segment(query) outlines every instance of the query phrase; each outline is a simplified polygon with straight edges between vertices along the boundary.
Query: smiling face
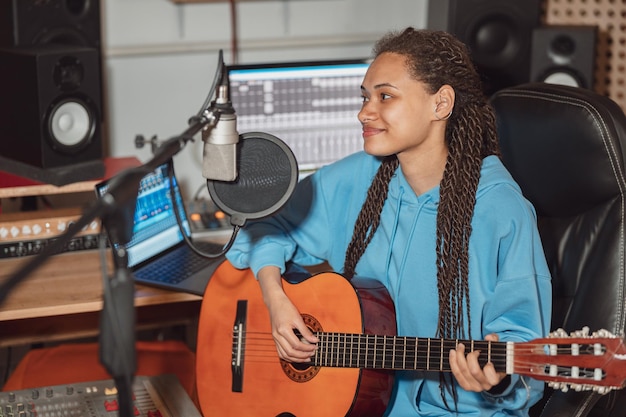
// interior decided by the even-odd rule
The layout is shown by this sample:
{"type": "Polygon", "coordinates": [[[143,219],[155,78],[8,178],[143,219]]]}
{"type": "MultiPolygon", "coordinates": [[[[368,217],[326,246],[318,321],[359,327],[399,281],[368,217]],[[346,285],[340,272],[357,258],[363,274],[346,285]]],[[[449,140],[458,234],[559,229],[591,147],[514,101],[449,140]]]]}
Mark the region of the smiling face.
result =
{"type": "Polygon", "coordinates": [[[405,57],[394,53],[383,53],[372,62],[364,78],[362,86],[363,106],[358,116],[363,126],[364,150],[371,155],[382,156],[397,154],[400,159],[405,159],[402,155],[414,155],[418,153],[440,152],[445,147],[444,132],[440,126],[446,124],[437,118],[436,113],[441,101],[441,95],[439,91],[433,94],[427,91],[425,84],[412,78],[408,70],[405,57]]]}

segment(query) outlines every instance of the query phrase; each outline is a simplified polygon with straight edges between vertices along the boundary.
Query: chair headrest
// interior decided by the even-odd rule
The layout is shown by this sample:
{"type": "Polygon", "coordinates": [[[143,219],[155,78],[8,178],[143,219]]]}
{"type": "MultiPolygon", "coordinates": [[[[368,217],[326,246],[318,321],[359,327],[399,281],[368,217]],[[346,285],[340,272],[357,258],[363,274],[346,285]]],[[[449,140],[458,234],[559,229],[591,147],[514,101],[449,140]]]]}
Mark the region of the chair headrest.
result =
{"type": "Polygon", "coordinates": [[[530,83],[501,90],[492,95],[491,102],[495,109],[503,162],[519,184],[527,198],[533,203],[539,215],[554,217],[574,216],[626,192],[625,173],[623,167],[626,132],[626,115],[615,102],[588,89],[543,83],[530,83]]]}

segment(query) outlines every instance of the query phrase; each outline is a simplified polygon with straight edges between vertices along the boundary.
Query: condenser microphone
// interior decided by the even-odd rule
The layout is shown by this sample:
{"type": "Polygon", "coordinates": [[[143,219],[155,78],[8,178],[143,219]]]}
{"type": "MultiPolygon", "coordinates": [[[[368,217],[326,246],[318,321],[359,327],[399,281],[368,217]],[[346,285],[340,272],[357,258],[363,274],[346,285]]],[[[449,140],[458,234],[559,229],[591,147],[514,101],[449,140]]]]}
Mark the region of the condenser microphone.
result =
{"type": "Polygon", "coordinates": [[[222,82],[218,87],[216,98],[212,104],[210,109],[217,118],[217,122],[212,128],[206,128],[202,132],[202,139],[204,143],[203,152],[203,160],[202,173],[203,177],[209,180],[226,181],[234,181],[237,177],[238,173],[237,166],[237,144],[239,141],[239,134],[237,130],[236,114],[230,99],[228,77],[225,73],[222,78],[222,82]]]}
{"type": "Polygon", "coordinates": [[[283,141],[268,133],[248,132],[241,135],[237,148],[238,177],[232,182],[217,181],[207,180],[207,187],[210,195],[217,207],[230,216],[230,223],[235,226],[244,226],[247,220],[259,219],[271,215],[280,209],[290,199],[298,180],[298,167],[296,159],[292,151],[283,141]]]}

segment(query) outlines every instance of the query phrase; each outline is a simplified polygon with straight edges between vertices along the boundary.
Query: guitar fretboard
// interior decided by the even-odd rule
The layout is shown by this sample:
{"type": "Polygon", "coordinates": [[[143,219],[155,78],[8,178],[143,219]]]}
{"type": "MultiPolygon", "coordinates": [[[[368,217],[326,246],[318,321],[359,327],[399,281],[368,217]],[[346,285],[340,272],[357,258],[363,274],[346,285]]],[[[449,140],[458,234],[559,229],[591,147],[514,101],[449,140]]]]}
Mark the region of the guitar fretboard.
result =
{"type": "Polygon", "coordinates": [[[507,344],[502,342],[458,340],[360,334],[332,333],[320,332],[315,334],[319,338],[318,349],[311,363],[316,366],[400,370],[450,371],[449,356],[449,351],[461,343],[465,344],[466,352],[480,350],[479,363],[483,366],[488,362],[493,363],[497,371],[506,372],[507,344]]]}

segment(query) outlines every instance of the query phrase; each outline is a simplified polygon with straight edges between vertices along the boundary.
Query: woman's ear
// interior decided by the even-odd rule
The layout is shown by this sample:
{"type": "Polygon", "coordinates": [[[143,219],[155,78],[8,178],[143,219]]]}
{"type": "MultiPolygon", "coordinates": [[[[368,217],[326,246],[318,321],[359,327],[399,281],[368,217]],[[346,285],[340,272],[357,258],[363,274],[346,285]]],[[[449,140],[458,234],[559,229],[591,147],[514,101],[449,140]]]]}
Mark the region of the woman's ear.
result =
{"type": "Polygon", "coordinates": [[[443,85],[438,91],[435,95],[435,100],[436,104],[434,112],[435,112],[435,117],[439,120],[447,120],[452,114],[454,107],[455,97],[455,93],[453,88],[449,85],[443,85]]]}

